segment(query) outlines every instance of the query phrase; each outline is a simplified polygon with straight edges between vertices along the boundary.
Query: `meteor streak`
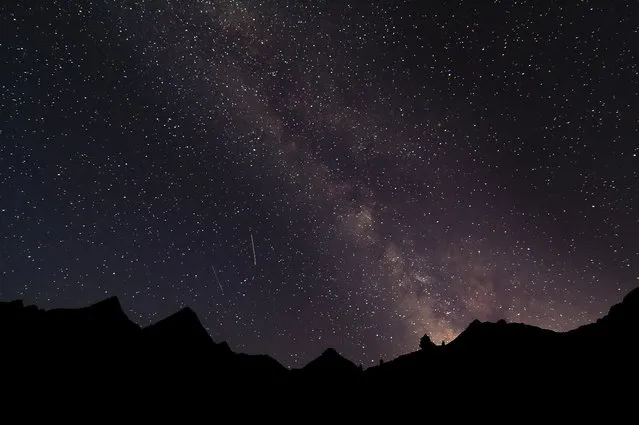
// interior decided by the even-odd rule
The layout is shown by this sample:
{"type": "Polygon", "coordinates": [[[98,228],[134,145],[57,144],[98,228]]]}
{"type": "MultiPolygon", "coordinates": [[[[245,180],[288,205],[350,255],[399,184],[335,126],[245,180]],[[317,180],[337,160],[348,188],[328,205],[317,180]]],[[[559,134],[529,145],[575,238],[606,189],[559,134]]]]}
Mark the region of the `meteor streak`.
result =
{"type": "Polygon", "coordinates": [[[252,233],[250,234],[252,249],[253,253],[254,265],[256,265],[257,264],[256,259],[256,253],[255,248],[254,241],[252,233]]]}

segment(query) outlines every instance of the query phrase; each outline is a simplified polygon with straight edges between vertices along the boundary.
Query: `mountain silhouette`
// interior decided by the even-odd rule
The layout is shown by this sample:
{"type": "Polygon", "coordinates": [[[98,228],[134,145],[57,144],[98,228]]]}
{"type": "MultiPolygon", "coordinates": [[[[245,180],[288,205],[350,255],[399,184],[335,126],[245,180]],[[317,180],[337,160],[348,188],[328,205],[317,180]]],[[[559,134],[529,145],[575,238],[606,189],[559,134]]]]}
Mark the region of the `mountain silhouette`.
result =
{"type": "Polygon", "coordinates": [[[566,332],[557,332],[519,323],[473,321],[457,338],[445,345],[437,346],[425,335],[420,349],[373,367],[363,370],[331,347],[300,369],[287,369],[270,356],[235,353],[226,342],[214,342],[193,311],[188,307],[145,328],[140,328],[126,316],[117,298],[113,297],[84,308],[43,310],[33,306],[25,306],[22,301],[0,302],[0,359],[3,365],[2,384],[17,389],[31,382],[63,382],[78,397],[112,392],[109,388],[117,388],[117,398],[133,401],[141,393],[172,403],[191,403],[205,395],[220,401],[292,400],[307,407],[321,399],[325,406],[353,407],[351,402],[355,395],[372,403],[404,402],[408,399],[442,401],[454,394],[460,400],[483,400],[496,393],[516,404],[539,399],[541,387],[546,400],[560,400],[568,394],[588,399],[627,395],[623,382],[628,383],[632,395],[636,393],[639,352],[639,292],[639,287],[630,292],[603,317],[594,322],[566,332]]]}
{"type": "Polygon", "coordinates": [[[351,361],[342,356],[333,348],[328,348],[318,357],[310,362],[300,370],[302,376],[306,379],[320,380],[353,379],[362,373],[362,370],[351,361]]]}
{"type": "Polygon", "coordinates": [[[190,356],[199,355],[231,356],[231,351],[227,344],[215,344],[208,333],[202,325],[195,312],[188,307],[186,307],[174,314],[157,322],[143,329],[142,333],[143,345],[156,352],[178,356],[186,355],[190,356]]]}

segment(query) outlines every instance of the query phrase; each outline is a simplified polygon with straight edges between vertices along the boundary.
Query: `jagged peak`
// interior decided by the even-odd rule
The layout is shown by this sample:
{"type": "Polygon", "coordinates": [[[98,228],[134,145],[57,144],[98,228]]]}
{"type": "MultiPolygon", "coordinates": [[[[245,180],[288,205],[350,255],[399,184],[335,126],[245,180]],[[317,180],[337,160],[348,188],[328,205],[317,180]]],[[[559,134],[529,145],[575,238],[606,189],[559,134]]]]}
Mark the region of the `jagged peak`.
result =
{"type": "Polygon", "coordinates": [[[329,347],[322,352],[315,360],[328,361],[333,362],[337,361],[338,362],[346,362],[354,364],[349,360],[345,357],[340,354],[335,348],[329,347]]]}
{"type": "Polygon", "coordinates": [[[232,351],[227,341],[223,341],[219,343],[216,343],[217,348],[218,348],[222,351],[228,352],[232,352],[232,351]]]}
{"type": "Polygon", "coordinates": [[[100,312],[106,314],[110,314],[122,316],[126,316],[119,300],[117,296],[112,296],[89,306],[87,309],[94,311],[100,312]]]}
{"type": "Polygon", "coordinates": [[[179,310],[175,313],[168,317],[176,317],[194,319],[199,320],[196,313],[188,306],[186,306],[179,310]]]}
{"type": "Polygon", "coordinates": [[[453,345],[457,344],[461,341],[465,340],[470,335],[475,334],[478,329],[481,328],[484,323],[477,319],[475,319],[450,343],[453,345]]]}
{"type": "Polygon", "coordinates": [[[485,338],[504,337],[505,333],[503,332],[511,332],[515,329],[523,329],[526,331],[534,329],[541,329],[534,326],[525,325],[518,323],[508,323],[505,319],[501,319],[495,322],[483,322],[477,319],[475,319],[469,324],[467,328],[458,335],[451,343],[453,346],[467,342],[485,338]]]}
{"type": "Polygon", "coordinates": [[[477,327],[485,323],[477,319],[474,319],[468,326],[466,329],[466,330],[477,327]]]}
{"type": "Polygon", "coordinates": [[[356,365],[351,361],[343,356],[336,350],[333,348],[328,348],[322,352],[322,354],[304,366],[303,370],[330,370],[328,369],[341,370],[358,369],[356,365]]]}
{"type": "Polygon", "coordinates": [[[342,357],[337,351],[337,350],[331,347],[330,347],[325,350],[324,350],[320,356],[320,357],[324,356],[325,357],[342,357]]]}
{"type": "Polygon", "coordinates": [[[203,341],[205,340],[215,344],[210,336],[200,321],[196,313],[189,307],[184,307],[175,313],[151,325],[143,330],[147,333],[155,334],[157,332],[173,335],[173,337],[184,338],[188,335],[190,339],[195,336],[197,340],[203,341]]]}
{"type": "Polygon", "coordinates": [[[174,325],[185,326],[193,326],[198,328],[203,327],[197,315],[191,308],[187,306],[149,326],[151,328],[159,326],[163,327],[169,325],[176,326],[174,325]]]}

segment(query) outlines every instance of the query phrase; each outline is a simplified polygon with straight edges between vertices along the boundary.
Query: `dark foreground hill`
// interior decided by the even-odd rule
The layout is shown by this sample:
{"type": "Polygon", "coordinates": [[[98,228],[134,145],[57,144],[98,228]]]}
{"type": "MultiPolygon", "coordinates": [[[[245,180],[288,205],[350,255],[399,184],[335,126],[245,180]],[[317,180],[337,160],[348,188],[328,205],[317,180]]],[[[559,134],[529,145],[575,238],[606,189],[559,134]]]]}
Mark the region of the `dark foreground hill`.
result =
{"type": "Polygon", "coordinates": [[[426,337],[418,350],[364,371],[331,348],[300,370],[288,370],[269,356],[234,353],[226,343],[213,342],[191,309],[186,308],[146,328],[141,328],[127,318],[116,298],[110,298],[86,308],[45,310],[16,301],[0,304],[0,356],[2,371],[2,388],[34,398],[50,398],[106,400],[112,407],[132,403],[140,407],[140,400],[152,400],[154,404],[185,405],[207,407],[212,403],[220,407],[239,403],[252,408],[268,399],[277,404],[320,409],[348,409],[356,412],[362,405],[379,407],[423,402],[433,407],[452,400],[456,403],[491,402],[535,409],[555,403],[569,407],[572,400],[601,402],[605,399],[621,400],[638,396],[639,358],[639,291],[637,287],[598,321],[564,333],[559,333],[527,325],[502,321],[492,323],[475,321],[451,343],[437,347],[426,337]]]}

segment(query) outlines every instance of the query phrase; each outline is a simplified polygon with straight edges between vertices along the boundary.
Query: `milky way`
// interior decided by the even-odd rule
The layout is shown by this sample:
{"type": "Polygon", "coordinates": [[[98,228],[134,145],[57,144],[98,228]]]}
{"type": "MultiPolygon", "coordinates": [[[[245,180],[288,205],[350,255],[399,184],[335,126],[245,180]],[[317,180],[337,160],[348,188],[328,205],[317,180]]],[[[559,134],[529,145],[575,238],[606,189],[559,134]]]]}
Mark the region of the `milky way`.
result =
{"type": "Polygon", "coordinates": [[[555,2],[412,2],[268,1],[180,1],[30,2],[13,0],[0,5],[1,44],[0,91],[0,298],[21,299],[45,308],[82,306],[116,294],[130,317],[144,326],[189,305],[195,310],[215,341],[227,340],[235,351],[269,354],[288,366],[301,366],[330,345],[354,361],[368,365],[415,349],[425,332],[435,341],[451,341],[472,319],[517,321],[563,331],[599,318],[639,281],[639,42],[639,2],[621,1],[606,5],[584,1],[566,5],[555,2]]]}

